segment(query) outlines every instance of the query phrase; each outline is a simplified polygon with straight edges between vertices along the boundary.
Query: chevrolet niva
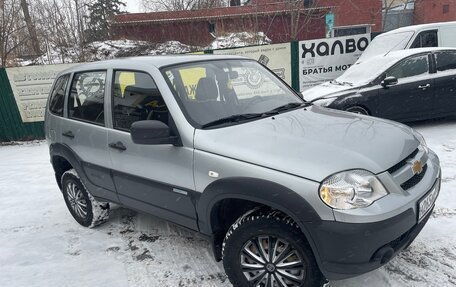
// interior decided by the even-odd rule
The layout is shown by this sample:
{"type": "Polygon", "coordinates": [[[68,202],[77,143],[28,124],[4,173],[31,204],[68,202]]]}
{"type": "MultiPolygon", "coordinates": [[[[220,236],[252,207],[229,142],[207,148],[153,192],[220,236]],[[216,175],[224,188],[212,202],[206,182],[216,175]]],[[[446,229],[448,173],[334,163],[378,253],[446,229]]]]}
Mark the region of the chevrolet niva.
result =
{"type": "Polygon", "coordinates": [[[65,70],[58,75],[51,90],[45,117],[45,130],[56,179],[70,213],[80,225],[92,227],[105,221],[109,213],[109,202],[152,214],[201,233],[211,241],[216,261],[223,260],[225,271],[234,286],[320,286],[326,279],[340,279],[355,276],[382,266],[413,241],[429,218],[440,189],[440,166],[438,156],[426,146],[423,136],[407,126],[386,120],[328,109],[307,103],[280,78],[259,63],[240,56],[184,56],[137,57],[85,64],[65,70]]]}

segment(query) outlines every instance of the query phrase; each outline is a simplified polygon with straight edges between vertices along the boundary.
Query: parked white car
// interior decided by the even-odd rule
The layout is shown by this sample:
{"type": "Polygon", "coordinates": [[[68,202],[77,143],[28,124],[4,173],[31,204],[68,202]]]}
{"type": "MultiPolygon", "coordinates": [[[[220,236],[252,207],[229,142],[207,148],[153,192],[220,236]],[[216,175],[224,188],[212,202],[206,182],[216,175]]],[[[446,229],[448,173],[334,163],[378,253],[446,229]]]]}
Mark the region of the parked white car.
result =
{"type": "Polygon", "coordinates": [[[447,22],[407,26],[384,33],[374,38],[370,44],[357,61],[359,63],[374,56],[382,54],[386,54],[392,51],[425,47],[456,47],[456,21],[452,22],[447,22]]]}

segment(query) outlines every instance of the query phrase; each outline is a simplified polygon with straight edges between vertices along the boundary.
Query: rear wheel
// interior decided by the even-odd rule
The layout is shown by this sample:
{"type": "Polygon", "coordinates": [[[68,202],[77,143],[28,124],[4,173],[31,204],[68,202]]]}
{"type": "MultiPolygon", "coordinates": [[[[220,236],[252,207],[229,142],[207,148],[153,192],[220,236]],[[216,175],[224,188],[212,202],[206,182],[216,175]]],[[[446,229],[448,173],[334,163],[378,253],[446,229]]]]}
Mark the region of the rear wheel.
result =
{"type": "Polygon", "coordinates": [[[76,221],[83,226],[88,227],[93,227],[105,222],[109,216],[109,203],[97,201],[93,196],[89,194],[83,183],[74,169],[72,169],[65,172],[62,176],[61,183],[62,181],[62,191],[65,202],[71,214],[76,221]]]}
{"type": "Polygon", "coordinates": [[[347,108],[344,110],[346,111],[358,114],[368,115],[370,114],[368,110],[366,108],[359,106],[355,106],[347,108]]]}
{"type": "Polygon", "coordinates": [[[284,287],[299,286],[322,286],[324,279],[316,263],[312,252],[299,228],[291,218],[278,211],[265,210],[263,211],[255,211],[240,218],[230,227],[223,244],[223,264],[229,279],[234,286],[284,287]]]}

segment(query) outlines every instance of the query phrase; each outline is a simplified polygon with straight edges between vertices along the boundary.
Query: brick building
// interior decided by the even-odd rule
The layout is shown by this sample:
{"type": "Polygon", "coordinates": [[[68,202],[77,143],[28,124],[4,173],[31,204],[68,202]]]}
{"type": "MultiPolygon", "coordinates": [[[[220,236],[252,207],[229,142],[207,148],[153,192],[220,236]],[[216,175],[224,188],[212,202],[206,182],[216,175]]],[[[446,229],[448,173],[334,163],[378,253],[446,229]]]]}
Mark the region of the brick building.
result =
{"type": "MultiPolygon", "coordinates": [[[[372,31],[380,31],[382,20],[382,5],[380,0],[305,0],[300,2],[302,6],[297,7],[284,0],[251,0],[248,5],[186,11],[181,11],[125,14],[117,15],[115,19],[114,31],[118,38],[124,38],[157,42],[163,42],[171,40],[175,40],[191,45],[205,46],[211,43],[216,35],[233,32],[264,32],[274,43],[287,42],[291,40],[299,40],[321,38],[325,37],[326,33],[325,15],[331,10],[335,15],[335,26],[343,26],[364,24],[372,25],[372,31]]],[[[239,1],[230,1],[235,4],[239,1]]]]}
{"type": "Polygon", "coordinates": [[[421,24],[439,22],[456,21],[456,0],[416,0],[415,3],[414,20],[414,24],[421,24]]]}

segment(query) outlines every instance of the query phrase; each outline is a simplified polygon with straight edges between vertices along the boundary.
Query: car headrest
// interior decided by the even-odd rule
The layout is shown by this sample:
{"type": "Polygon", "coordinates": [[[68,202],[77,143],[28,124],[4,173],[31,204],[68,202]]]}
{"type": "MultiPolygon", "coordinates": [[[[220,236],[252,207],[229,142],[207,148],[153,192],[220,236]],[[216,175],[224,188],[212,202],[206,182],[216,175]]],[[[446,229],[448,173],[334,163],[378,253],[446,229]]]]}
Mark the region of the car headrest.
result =
{"type": "Polygon", "coordinates": [[[204,77],[199,80],[197,86],[196,90],[195,97],[197,101],[201,101],[216,100],[218,97],[218,88],[214,78],[212,78],[204,77]]]}

